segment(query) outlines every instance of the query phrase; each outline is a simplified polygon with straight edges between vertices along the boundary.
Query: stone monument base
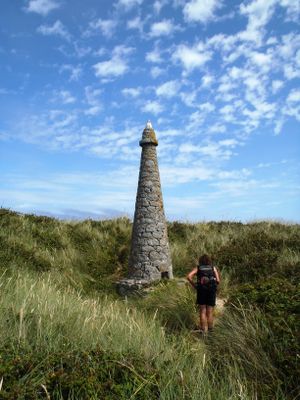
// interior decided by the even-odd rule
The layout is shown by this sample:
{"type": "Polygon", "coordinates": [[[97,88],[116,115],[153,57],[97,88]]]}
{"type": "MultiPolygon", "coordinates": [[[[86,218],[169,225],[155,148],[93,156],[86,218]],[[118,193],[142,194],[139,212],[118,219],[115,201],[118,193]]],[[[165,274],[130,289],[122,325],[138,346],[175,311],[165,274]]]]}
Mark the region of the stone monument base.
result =
{"type": "Polygon", "coordinates": [[[131,278],[127,278],[129,279],[124,279],[116,283],[116,287],[118,294],[124,297],[134,295],[141,294],[142,290],[149,287],[149,286],[154,283],[150,281],[145,279],[131,278]]]}

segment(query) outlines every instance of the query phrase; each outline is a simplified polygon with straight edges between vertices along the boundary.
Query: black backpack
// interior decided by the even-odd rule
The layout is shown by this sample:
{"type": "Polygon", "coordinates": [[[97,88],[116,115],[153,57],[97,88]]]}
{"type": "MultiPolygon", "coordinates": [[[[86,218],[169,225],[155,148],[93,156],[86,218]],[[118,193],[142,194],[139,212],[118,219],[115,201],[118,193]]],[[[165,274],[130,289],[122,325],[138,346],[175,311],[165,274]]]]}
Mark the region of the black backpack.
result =
{"type": "Polygon", "coordinates": [[[215,288],[217,285],[214,269],[212,265],[198,265],[197,278],[197,286],[203,288],[207,288],[207,289],[211,288],[215,288]]]}

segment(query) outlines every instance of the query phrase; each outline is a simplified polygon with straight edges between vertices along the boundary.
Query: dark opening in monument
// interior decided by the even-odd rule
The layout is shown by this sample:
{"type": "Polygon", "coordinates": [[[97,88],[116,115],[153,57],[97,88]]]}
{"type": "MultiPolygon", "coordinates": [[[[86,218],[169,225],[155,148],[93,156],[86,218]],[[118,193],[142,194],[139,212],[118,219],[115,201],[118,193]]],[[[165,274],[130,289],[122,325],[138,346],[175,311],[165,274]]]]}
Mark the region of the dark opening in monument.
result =
{"type": "Polygon", "coordinates": [[[165,272],[161,272],[161,279],[169,279],[169,272],[167,271],[163,271],[165,272]]]}

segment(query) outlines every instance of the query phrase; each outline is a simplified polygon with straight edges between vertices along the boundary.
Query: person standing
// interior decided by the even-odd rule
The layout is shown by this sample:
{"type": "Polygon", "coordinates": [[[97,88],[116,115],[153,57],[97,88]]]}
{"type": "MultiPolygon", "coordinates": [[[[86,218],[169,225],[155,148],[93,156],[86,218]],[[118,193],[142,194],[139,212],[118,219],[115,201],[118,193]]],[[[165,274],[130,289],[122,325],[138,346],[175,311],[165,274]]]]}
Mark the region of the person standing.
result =
{"type": "Polygon", "coordinates": [[[216,267],[212,263],[212,258],[205,254],[200,256],[198,265],[187,275],[187,279],[194,289],[195,288],[197,291],[197,298],[196,302],[199,306],[200,332],[205,333],[208,331],[212,331],[213,327],[213,312],[216,302],[216,298],[217,286],[220,282],[220,275],[216,267]],[[194,280],[195,275],[197,279],[196,284],[194,280]]]}

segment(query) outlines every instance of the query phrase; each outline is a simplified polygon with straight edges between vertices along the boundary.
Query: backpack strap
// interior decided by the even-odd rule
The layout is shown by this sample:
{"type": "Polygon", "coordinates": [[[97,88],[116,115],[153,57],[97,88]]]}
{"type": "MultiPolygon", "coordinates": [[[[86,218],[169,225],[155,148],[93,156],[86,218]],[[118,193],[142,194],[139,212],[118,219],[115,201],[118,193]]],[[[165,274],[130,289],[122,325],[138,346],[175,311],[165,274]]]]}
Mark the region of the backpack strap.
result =
{"type": "Polygon", "coordinates": [[[213,261],[211,264],[211,268],[214,276],[216,277],[215,274],[214,266],[213,265],[213,261]]]}

